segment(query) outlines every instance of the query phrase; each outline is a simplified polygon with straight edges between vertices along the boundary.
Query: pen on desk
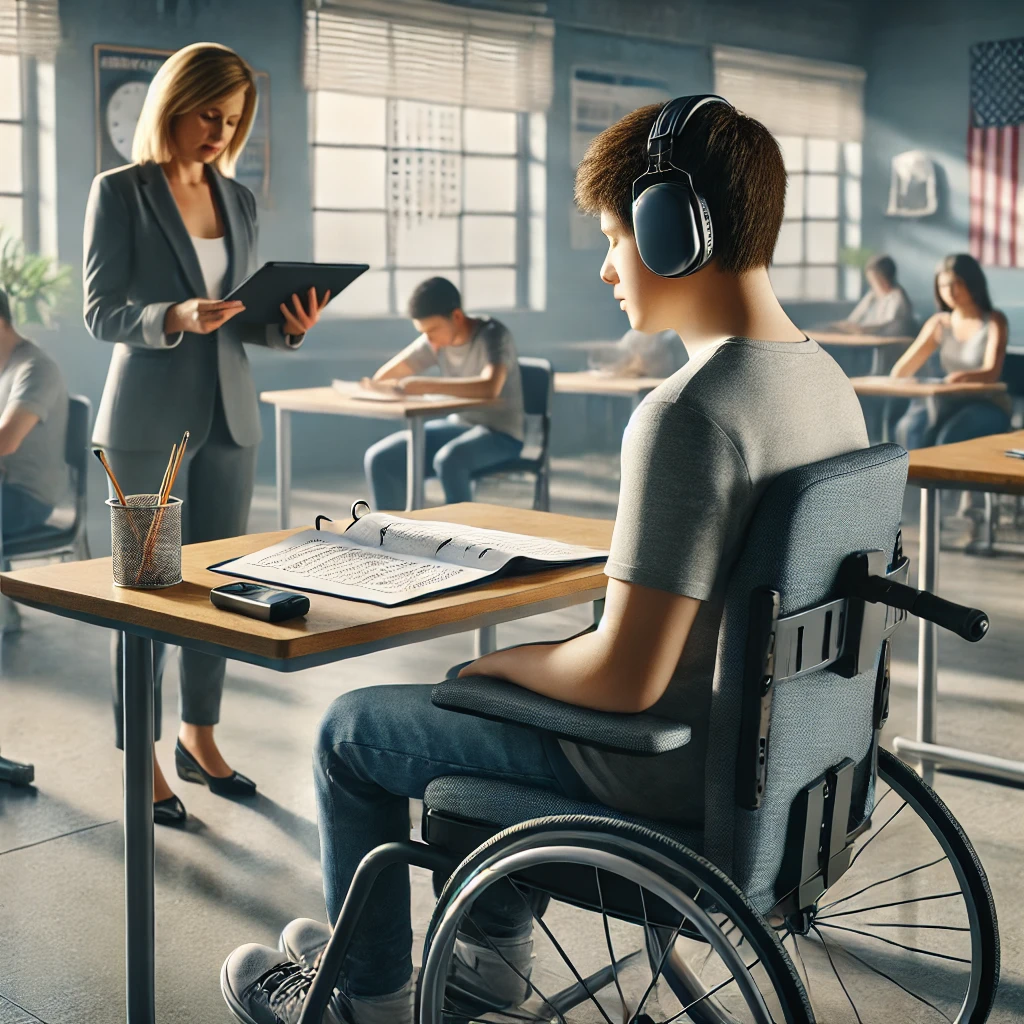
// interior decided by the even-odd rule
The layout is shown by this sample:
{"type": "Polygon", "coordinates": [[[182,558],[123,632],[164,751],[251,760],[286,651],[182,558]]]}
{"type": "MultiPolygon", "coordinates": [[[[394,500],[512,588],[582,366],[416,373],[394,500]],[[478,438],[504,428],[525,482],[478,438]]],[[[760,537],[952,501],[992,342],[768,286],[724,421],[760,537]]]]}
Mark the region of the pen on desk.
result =
{"type": "Polygon", "coordinates": [[[99,448],[94,448],[93,452],[105,470],[121,505],[126,505],[125,496],[107,459],[104,452],[99,448]]]}
{"type": "Polygon", "coordinates": [[[1016,458],[1020,459],[1024,459],[1024,449],[1008,449],[1010,450],[1005,450],[1004,454],[1007,456],[1016,458]]]}

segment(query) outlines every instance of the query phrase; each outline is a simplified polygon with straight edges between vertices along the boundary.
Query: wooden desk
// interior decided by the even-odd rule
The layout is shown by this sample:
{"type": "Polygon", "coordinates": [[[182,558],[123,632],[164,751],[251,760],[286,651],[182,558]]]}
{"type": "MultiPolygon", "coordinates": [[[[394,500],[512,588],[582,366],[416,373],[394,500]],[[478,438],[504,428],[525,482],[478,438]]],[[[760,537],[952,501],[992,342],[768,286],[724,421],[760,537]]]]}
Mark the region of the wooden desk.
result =
{"type": "MultiPolygon", "coordinates": [[[[1024,448],[1024,430],[1012,433],[988,436],[954,444],[910,451],[908,481],[921,487],[921,531],[918,588],[937,593],[940,528],[940,492],[945,487],[976,491],[1024,494],[1024,460],[1005,456],[1006,449],[1024,448]]],[[[933,764],[945,765],[996,779],[1024,783],[1024,762],[942,746],[936,744],[937,668],[937,625],[921,618],[919,625],[917,740],[897,736],[893,742],[897,753],[918,757],[930,769],[933,764]]]]}
{"type": "Polygon", "coordinates": [[[579,372],[562,372],[554,374],[554,389],[556,393],[600,395],[629,398],[634,409],[644,396],[664,382],[664,378],[614,376],[588,371],[579,372]]]}
{"type": "MultiPolygon", "coordinates": [[[[283,533],[270,533],[186,546],[183,550],[183,583],[160,591],[120,589],[112,585],[110,558],[27,569],[0,575],[0,591],[8,597],[63,616],[124,631],[124,802],[127,1024],[155,1024],[153,760],[153,640],[157,640],[284,671],[294,671],[474,628],[493,630],[497,623],[604,598],[606,581],[601,564],[557,568],[526,576],[505,578],[439,597],[391,609],[312,594],[310,614],[300,623],[268,624],[214,608],[207,598],[211,587],[225,583],[225,576],[208,572],[206,565],[261,548],[282,538],[283,533]]],[[[520,532],[604,548],[610,545],[612,522],[479,504],[463,504],[413,513],[417,517],[520,532]]]]}
{"type": "Polygon", "coordinates": [[[395,401],[378,401],[357,397],[365,393],[357,382],[346,382],[345,390],[334,386],[262,392],[260,400],[275,407],[276,443],[276,471],[278,526],[283,529],[289,527],[292,455],[291,436],[291,414],[295,412],[350,416],[401,421],[410,431],[407,465],[407,510],[422,508],[424,504],[425,464],[425,423],[427,419],[446,416],[454,412],[489,404],[486,400],[454,398],[431,400],[410,397],[395,401]]]}
{"type": "Polygon", "coordinates": [[[1007,389],[1005,382],[983,383],[970,382],[948,383],[941,381],[926,381],[911,377],[897,378],[886,376],[867,376],[850,379],[856,392],[860,396],[895,398],[920,398],[938,396],[956,396],[985,398],[1005,393],[1007,389]]]}
{"type": "Polygon", "coordinates": [[[870,374],[876,376],[884,373],[882,355],[884,349],[900,348],[905,350],[915,339],[911,336],[883,336],[866,333],[860,334],[832,331],[819,331],[807,330],[807,335],[826,347],[870,348],[872,353],[870,374]]]}

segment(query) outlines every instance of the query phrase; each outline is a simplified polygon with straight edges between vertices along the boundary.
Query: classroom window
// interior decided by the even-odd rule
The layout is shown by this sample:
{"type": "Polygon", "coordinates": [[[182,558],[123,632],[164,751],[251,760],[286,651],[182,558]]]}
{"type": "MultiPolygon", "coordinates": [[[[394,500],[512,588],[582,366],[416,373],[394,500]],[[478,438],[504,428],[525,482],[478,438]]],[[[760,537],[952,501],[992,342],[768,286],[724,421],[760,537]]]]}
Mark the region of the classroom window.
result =
{"type": "Polygon", "coordinates": [[[314,257],[319,261],[366,262],[372,268],[348,290],[336,313],[346,316],[403,315],[410,292],[424,277],[448,276],[463,293],[467,307],[485,310],[544,309],[546,272],[545,215],[546,186],[545,115],[321,91],[312,93],[314,257]]]}
{"type": "Polygon", "coordinates": [[[778,136],[787,172],[787,192],[784,219],[770,273],[777,295],[784,300],[828,301],[859,296],[861,288],[860,274],[856,269],[844,266],[841,258],[843,249],[859,247],[861,238],[861,147],[859,143],[841,143],[835,140],[796,136],[778,136]]]}
{"type": "Polygon", "coordinates": [[[0,53],[0,227],[20,238],[25,235],[24,214],[24,169],[23,165],[24,131],[21,60],[17,56],[0,53]]]}

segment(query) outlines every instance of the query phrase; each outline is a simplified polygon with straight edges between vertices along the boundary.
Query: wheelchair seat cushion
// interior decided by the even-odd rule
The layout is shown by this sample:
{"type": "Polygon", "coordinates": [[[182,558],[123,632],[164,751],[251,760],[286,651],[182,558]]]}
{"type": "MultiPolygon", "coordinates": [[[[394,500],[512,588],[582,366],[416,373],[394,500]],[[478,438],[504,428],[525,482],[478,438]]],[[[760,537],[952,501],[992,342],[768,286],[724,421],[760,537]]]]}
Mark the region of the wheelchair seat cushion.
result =
{"type": "Polygon", "coordinates": [[[485,823],[503,829],[535,818],[577,814],[608,818],[637,824],[675,840],[698,853],[703,851],[703,834],[701,830],[672,823],[654,821],[616,811],[602,804],[576,800],[551,791],[500,780],[465,776],[438,777],[428,784],[424,797],[424,808],[467,821],[485,823]]]}

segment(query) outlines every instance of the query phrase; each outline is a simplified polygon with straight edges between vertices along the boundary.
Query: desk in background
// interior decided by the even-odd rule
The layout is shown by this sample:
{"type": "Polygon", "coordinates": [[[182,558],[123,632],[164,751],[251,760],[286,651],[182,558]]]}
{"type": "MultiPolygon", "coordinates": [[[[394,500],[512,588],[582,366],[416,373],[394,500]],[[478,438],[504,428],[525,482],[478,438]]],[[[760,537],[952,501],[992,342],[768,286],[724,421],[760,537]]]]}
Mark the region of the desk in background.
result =
{"type": "MultiPolygon", "coordinates": [[[[989,436],[942,446],[910,451],[908,482],[922,487],[918,588],[937,593],[940,540],[940,493],[943,488],[1024,495],[1024,461],[1006,456],[1004,450],[1024,447],[1024,430],[1013,433],[989,436]]],[[[894,746],[897,753],[917,757],[927,765],[940,764],[992,778],[1024,783],[1024,762],[937,745],[936,731],[937,683],[937,626],[922,618],[919,622],[917,740],[895,737],[894,746]]]]}
{"type": "Polygon", "coordinates": [[[885,350],[906,349],[915,339],[911,336],[885,336],[869,334],[856,334],[843,332],[806,330],[807,335],[826,347],[838,347],[871,350],[871,359],[870,374],[876,376],[887,372],[883,360],[885,350]]]}
{"type": "Polygon", "coordinates": [[[363,390],[357,382],[347,382],[349,387],[344,391],[332,386],[264,392],[260,394],[261,401],[274,406],[276,431],[276,483],[279,529],[289,527],[292,468],[291,417],[293,412],[339,415],[400,421],[410,432],[407,466],[407,511],[422,508],[425,503],[425,421],[491,403],[486,400],[457,398],[453,397],[440,401],[409,397],[398,401],[375,401],[356,397],[363,390]]]}
{"type": "Polygon", "coordinates": [[[663,378],[613,376],[590,371],[560,372],[554,375],[554,389],[556,393],[593,395],[629,398],[634,410],[643,397],[663,383],[663,378]]]}
{"type": "MultiPolygon", "coordinates": [[[[33,568],[0,575],[0,590],[7,597],[56,614],[125,633],[124,758],[125,797],[124,802],[127,1024],[155,1024],[153,760],[153,641],[159,641],[286,672],[327,664],[386,649],[475,629],[492,631],[498,623],[603,599],[607,581],[601,564],[560,567],[517,577],[509,577],[394,608],[310,594],[310,613],[302,620],[275,625],[217,609],[209,602],[209,590],[224,583],[224,577],[207,571],[207,566],[279,542],[288,532],[277,532],[184,546],[181,585],[161,590],[118,589],[111,582],[111,558],[33,568]]],[[[610,546],[612,522],[479,504],[461,504],[414,513],[415,517],[521,533],[600,548],[610,546]]]]}

